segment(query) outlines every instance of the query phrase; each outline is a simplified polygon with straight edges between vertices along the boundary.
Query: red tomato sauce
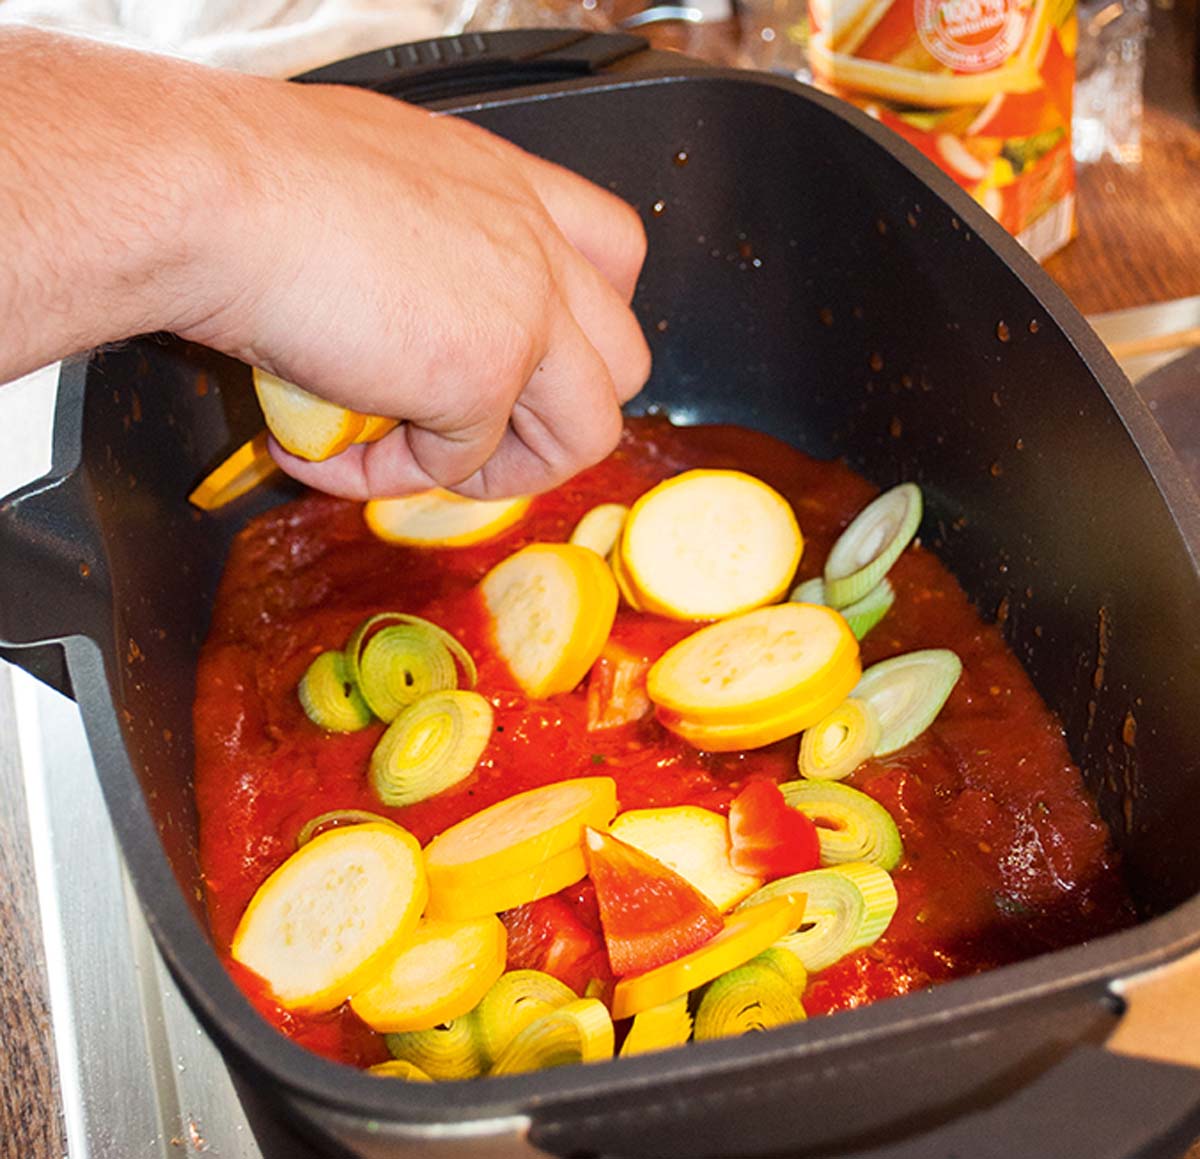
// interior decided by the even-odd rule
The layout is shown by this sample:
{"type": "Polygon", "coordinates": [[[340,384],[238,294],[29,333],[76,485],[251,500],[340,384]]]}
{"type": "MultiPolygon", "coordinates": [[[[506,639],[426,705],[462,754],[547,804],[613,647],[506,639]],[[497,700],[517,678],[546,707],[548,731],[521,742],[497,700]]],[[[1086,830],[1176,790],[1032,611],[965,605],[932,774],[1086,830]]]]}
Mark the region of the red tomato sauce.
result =
{"type": "MultiPolygon", "coordinates": [[[[733,427],[674,428],[661,419],[634,420],[612,457],[534,503],[523,520],[494,540],[470,548],[418,550],[382,543],[366,528],[359,504],[310,493],[249,523],[232,546],[199,667],[195,715],[200,855],[212,932],[224,952],[255,889],[295,850],[298,831],[314,816],[334,809],[365,809],[391,816],[424,843],[453,823],[497,801],[539,784],[602,772],[615,778],[621,809],[688,803],[723,811],[748,778],[796,779],[797,738],[743,753],[700,753],[649,718],[605,731],[587,732],[586,682],[570,693],[535,702],[525,696],[493,650],[475,585],[491,566],[530,541],[565,541],[581,516],[598,502],[631,502],[661,479],[691,467],[735,467],[760,477],[792,502],[806,540],[798,581],[818,574],[838,533],[875,494],[874,487],[842,464],[814,460],[767,436],[733,427]],[[361,620],[382,610],[421,614],[457,635],[479,664],[479,689],[495,706],[495,735],[473,774],[452,789],[416,805],[390,810],[374,798],[365,773],[382,724],[344,735],[325,733],[306,718],[295,694],[300,677],[318,652],[342,646],[361,620]]],[[[995,626],[983,622],[955,581],[932,554],[915,545],[889,573],[898,597],[891,611],[863,642],[863,665],[916,648],[951,647],[963,661],[963,675],[934,726],[904,750],[862,765],[847,782],[880,800],[897,822],[906,853],[893,874],[899,897],[898,912],[880,941],[813,976],[803,1001],[810,1015],[854,1007],[1095,937],[1134,921],[1108,834],[1067,751],[1059,723],[1045,708],[995,626]]],[[[579,987],[607,972],[593,897],[586,882],[507,916],[510,967],[539,964],[579,987]]],[[[386,1058],[382,1039],[345,1008],[320,1017],[290,1013],[275,1005],[262,982],[230,960],[230,970],[259,1010],[284,1033],[323,1055],[361,1066],[386,1058]]],[[[622,605],[611,638],[648,660],[697,627],[635,613],[622,605]]]]}

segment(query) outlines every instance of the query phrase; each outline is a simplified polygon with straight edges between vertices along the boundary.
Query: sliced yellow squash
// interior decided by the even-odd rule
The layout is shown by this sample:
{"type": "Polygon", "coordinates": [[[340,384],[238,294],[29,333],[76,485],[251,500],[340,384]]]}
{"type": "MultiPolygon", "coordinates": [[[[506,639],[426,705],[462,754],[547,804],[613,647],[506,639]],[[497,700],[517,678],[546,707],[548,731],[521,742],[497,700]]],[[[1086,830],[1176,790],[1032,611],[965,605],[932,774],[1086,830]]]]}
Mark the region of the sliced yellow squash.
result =
{"type": "Polygon", "coordinates": [[[411,935],[426,903],[427,887],[421,851],[415,837],[397,825],[366,823],[320,833],[286,860],[257,890],[241,920],[231,944],[232,957],[265,979],[277,1000],[285,1007],[318,1012],[331,1009],[370,982],[391,953],[411,935]]]}
{"type": "Polygon", "coordinates": [[[627,580],[644,610],[683,620],[720,619],[774,602],[788,590],[801,557],[804,540],[791,507],[784,498],[762,481],[736,470],[699,470],[685,472],[666,480],[641,497],[632,507],[620,540],[620,556],[627,580]]]}
{"type": "Polygon", "coordinates": [[[552,894],[585,876],[586,870],[581,835],[586,826],[605,829],[617,811],[615,782],[607,776],[574,779],[536,788],[503,800],[451,827],[433,839],[425,849],[425,863],[429,884],[428,916],[457,920],[503,910],[552,894]]]}
{"type": "Polygon", "coordinates": [[[433,489],[402,497],[372,500],[365,504],[364,517],[369,527],[376,536],[389,543],[420,546],[464,547],[493,538],[513,525],[524,516],[531,502],[530,496],[523,496],[492,501],[467,498],[442,489],[433,489]]]}
{"type": "Polygon", "coordinates": [[[354,442],[361,444],[376,442],[398,426],[398,420],[386,416],[366,414],[364,418],[364,424],[361,430],[355,438],[354,442]]]}
{"type": "Polygon", "coordinates": [[[735,871],[730,861],[730,839],[727,819],[722,815],[698,806],[677,806],[626,811],[617,816],[610,827],[612,835],[641,850],[678,873],[722,911],[730,909],[762,885],[762,879],[735,871]]]}
{"type": "Polygon", "coordinates": [[[726,919],[725,928],[710,941],[691,953],[645,973],[624,978],[615,985],[612,1002],[612,1017],[619,1020],[667,1003],[747,961],[799,926],[804,914],[804,897],[802,893],[781,895],[762,905],[739,910],[726,919]],[[766,913],[767,904],[774,907],[766,913]]]}
{"type": "Polygon", "coordinates": [[[366,419],[364,415],[327,401],[297,386],[256,367],[253,373],[255,389],[268,428],[284,449],[301,458],[317,462],[333,456],[348,448],[362,432],[366,419]]]}
{"type": "Polygon", "coordinates": [[[425,918],[384,967],[373,983],[351,996],[351,1007],[361,1019],[375,1030],[386,1033],[425,1030],[466,1014],[476,1006],[504,971],[507,937],[503,923],[493,914],[457,923],[425,918]]]}
{"type": "Polygon", "coordinates": [[[632,1023],[620,1050],[621,1057],[629,1057],[682,1045],[691,1038],[693,1023],[686,995],[681,995],[661,1005],[644,1010],[634,1016],[632,1023]]]}
{"type": "Polygon", "coordinates": [[[825,700],[829,686],[845,687],[843,697],[853,688],[860,672],[858,643],[838,612],[817,605],[786,603],[752,611],[696,631],[662,654],[647,676],[647,692],[658,708],[687,717],[695,723],[726,724],[770,718],[801,701],[825,700]]]}
{"type": "Polygon", "coordinates": [[[218,509],[236,500],[275,473],[279,469],[267,450],[267,432],[264,431],[239,447],[198,484],[189,496],[189,502],[202,510],[209,511],[218,509]]]}
{"type": "Polygon", "coordinates": [[[611,570],[595,552],[577,545],[539,543],[527,546],[496,565],[482,580],[480,590],[491,619],[496,648],[519,685],[530,697],[541,698],[570,691],[581,681],[604,648],[615,617],[618,595],[611,570]]]}
{"type": "Polygon", "coordinates": [[[637,592],[628,575],[620,552],[620,540],[618,539],[609,552],[607,559],[617,585],[621,597],[629,607],[636,611],[643,611],[637,592]]]}
{"type": "Polygon", "coordinates": [[[414,1064],[406,1060],[400,1059],[390,1059],[384,1062],[376,1064],[368,1068],[368,1073],[381,1077],[387,1077],[411,1081],[432,1082],[431,1077],[414,1064]]]}
{"type": "Polygon", "coordinates": [[[570,536],[569,543],[589,548],[602,557],[608,556],[619,537],[629,514],[629,508],[622,504],[610,503],[599,505],[591,509],[582,517],[570,536]]]}

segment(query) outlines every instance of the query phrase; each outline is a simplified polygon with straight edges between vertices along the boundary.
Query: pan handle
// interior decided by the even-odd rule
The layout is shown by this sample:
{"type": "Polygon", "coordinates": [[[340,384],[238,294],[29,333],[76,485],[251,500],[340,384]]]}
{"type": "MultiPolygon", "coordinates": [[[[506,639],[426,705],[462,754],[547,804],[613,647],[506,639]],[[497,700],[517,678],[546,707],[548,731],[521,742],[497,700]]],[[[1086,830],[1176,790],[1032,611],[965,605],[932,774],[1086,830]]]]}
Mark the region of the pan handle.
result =
{"type": "Polygon", "coordinates": [[[625,33],[597,33],[579,29],[515,29],[469,33],[394,46],[339,61],[292,78],[299,83],[334,83],[364,88],[419,104],[589,76],[650,47],[643,37],[625,33]]]}
{"type": "Polygon", "coordinates": [[[99,640],[112,601],[107,565],[93,505],[81,478],[80,443],[86,358],[65,361],[60,376],[51,468],[47,475],[0,500],[0,658],[12,662],[67,696],[74,696],[61,642],[70,636],[84,634],[99,640]]]}

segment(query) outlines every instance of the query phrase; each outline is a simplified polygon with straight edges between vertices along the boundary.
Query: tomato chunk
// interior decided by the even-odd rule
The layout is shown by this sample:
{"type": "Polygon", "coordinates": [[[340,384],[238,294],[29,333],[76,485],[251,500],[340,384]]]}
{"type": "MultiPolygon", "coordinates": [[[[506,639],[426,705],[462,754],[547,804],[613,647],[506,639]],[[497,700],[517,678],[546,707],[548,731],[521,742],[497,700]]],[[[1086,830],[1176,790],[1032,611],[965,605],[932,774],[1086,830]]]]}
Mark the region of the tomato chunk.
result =
{"type": "Polygon", "coordinates": [[[776,783],[760,779],[749,782],[731,803],[729,813],[731,847],[730,860],[736,871],[770,880],[817,868],[819,864],[819,839],[816,826],[806,815],[788,806],[776,783]]]}
{"type": "Polygon", "coordinates": [[[591,881],[594,886],[611,968],[617,977],[641,973],[667,963],[693,951],[720,932],[724,924],[718,909],[683,877],[640,850],[608,834],[589,828],[585,834],[585,849],[591,881]]]}
{"type": "Polygon", "coordinates": [[[514,908],[499,915],[508,932],[507,969],[535,969],[550,974],[581,995],[594,977],[606,982],[610,976],[604,944],[600,935],[582,920],[575,906],[561,895],[549,896],[514,908]]]}

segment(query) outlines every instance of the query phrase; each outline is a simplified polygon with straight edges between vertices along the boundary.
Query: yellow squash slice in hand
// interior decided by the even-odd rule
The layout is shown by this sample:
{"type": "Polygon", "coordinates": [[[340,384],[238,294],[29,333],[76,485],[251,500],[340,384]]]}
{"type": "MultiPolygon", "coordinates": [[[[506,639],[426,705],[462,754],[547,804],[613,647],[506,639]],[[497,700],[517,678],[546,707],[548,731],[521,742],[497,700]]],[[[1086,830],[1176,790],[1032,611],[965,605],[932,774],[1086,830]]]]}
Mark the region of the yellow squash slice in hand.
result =
{"type": "Polygon", "coordinates": [[[505,531],[523,517],[532,500],[527,496],[491,501],[470,499],[442,489],[432,489],[403,497],[372,500],[365,505],[364,516],[369,527],[376,536],[389,543],[429,547],[461,547],[485,541],[505,531]]]}
{"type": "Polygon", "coordinates": [[[762,885],[762,879],[736,871],[730,861],[730,841],[728,821],[724,816],[699,806],[683,805],[625,811],[617,816],[610,827],[612,835],[639,849],[679,874],[722,911],[729,910],[762,885]]]}
{"type": "Polygon", "coordinates": [[[268,428],[282,447],[298,457],[312,461],[320,461],[336,455],[351,445],[363,430],[366,416],[325,400],[295,385],[255,367],[253,376],[256,393],[268,428]]]}
{"type": "Polygon", "coordinates": [[[424,853],[429,885],[428,917],[460,920],[505,910],[553,893],[583,878],[587,874],[581,839],[585,826],[606,829],[617,810],[615,781],[608,777],[587,777],[547,785],[510,797],[450,827],[430,842],[424,853]]]}
{"type": "Polygon", "coordinates": [[[367,823],[323,832],[306,844],[269,876],[253,897],[230,944],[233,958],[262,976],[277,999],[284,1007],[316,1012],[332,1009],[369,982],[391,953],[411,935],[426,903],[427,883],[419,844],[409,832],[393,824],[367,823]]]}
{"type": "Polygon", "coordinates": [[[377,1031],[385,1033],[425,1030],[466,1014],[475,1007],[501,975],[505,965],[507,934],[503,923],[492,914],[468,921],[452,922],[424,919],[385,966],[380,974],[368,987],[351,996],[351,1007],[362,1020],[377,1031]]]}
{"type": "Polygon", "coordinates": [[[527,546],[496,565],[481,581],[480,590],[486,607],[491,616],[495,646],[522,690],[531,697],[542,698],[571,690],[583,679],[604,648],[615,617],[618,596],[613,574],[602,558],[590,549],[570,544],[537,543],[527,546]]]}
{"type": "Polygon", "coordinates": [[[726,919],[725,928],[707,943],[687,955],[642,974],[623,978],[615,987],[612,1000],[612,1017],[619,1020],[662,1005],[741,965],[799,926],[804,914],[804,895],[799,893],[783,895],[761,905],[737,911],[726,919]]]}
{"type": "Polygon", "coordinates": [[[776,601],[787,591],[800,560],[804,541],[793,511],[785,499],[762,481],[738,471],[701,469],[685,472],[663,482],[639,498],[630,511],[619,543],[620,565],[641,609],[682,620],[720,619],[776,601]]]}
{"type": "Polygon", "coordinates": [[[858,642],[842,617],[833,610],[816,605],[785,603],[749,612],[700,629],[669,649],[652,667],[647,678],[647,691],[663,724],[698,747],[719,751],[762,746],[807,728],[840,704],[861,676],[858,642]]]}

